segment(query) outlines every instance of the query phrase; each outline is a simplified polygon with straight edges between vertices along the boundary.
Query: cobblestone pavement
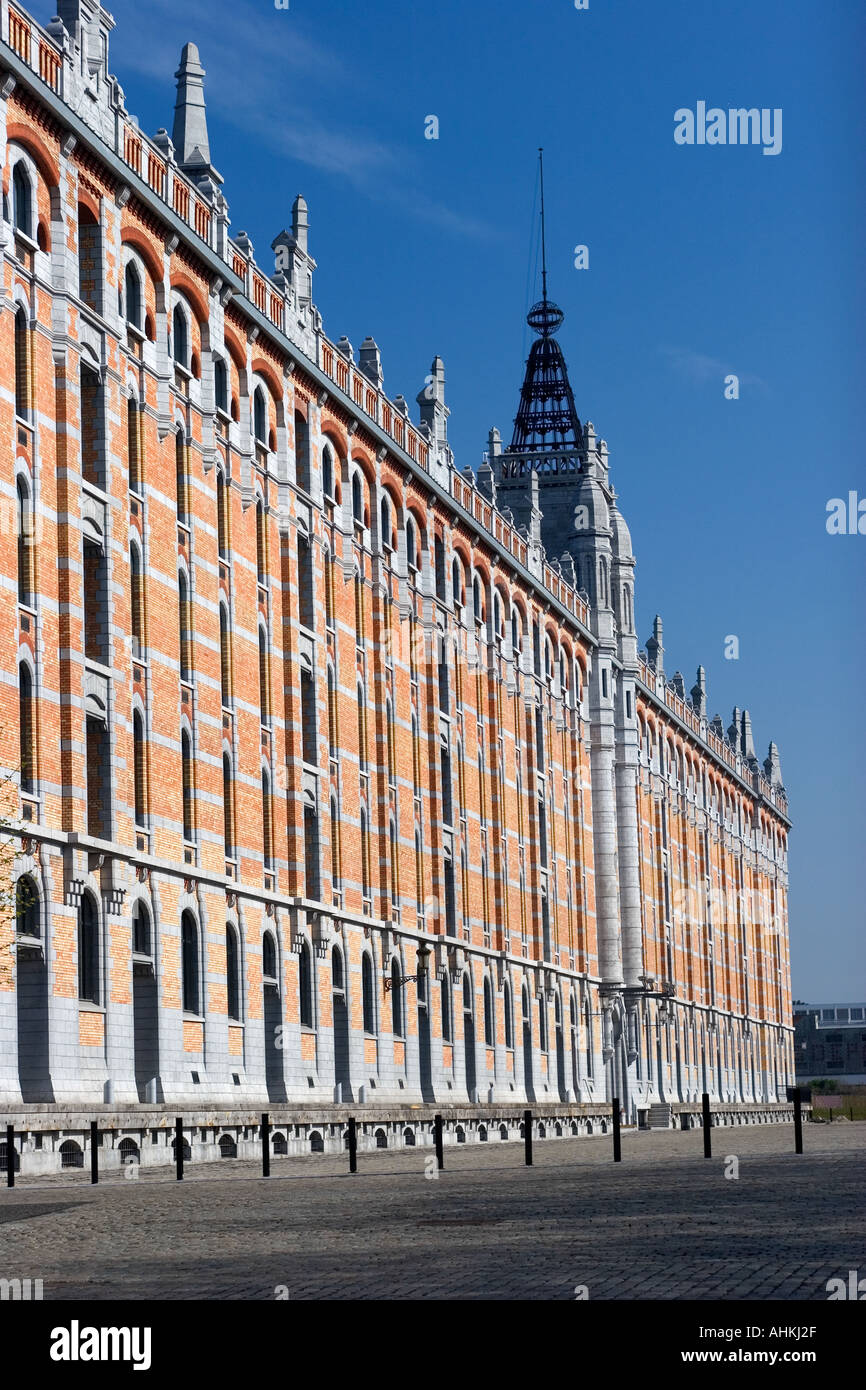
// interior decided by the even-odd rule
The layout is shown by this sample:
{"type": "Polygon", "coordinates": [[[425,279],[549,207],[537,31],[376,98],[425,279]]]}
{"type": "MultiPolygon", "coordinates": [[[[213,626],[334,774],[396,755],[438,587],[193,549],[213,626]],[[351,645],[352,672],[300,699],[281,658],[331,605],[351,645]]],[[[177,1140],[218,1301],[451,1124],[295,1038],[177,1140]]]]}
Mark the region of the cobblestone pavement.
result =
{"type": "Polygon", "coordinates": [[[753,1299],[826,1300],[826,1280],[866,1266],[862,1213],[866,1123],[805,1127],[805,1155],[795,1156],[791,1125],[713,1130],[714,1158],[703,1159],[701,1131],[624,1134],[622,1164],[612,1163],[610,1136],[534,1142],[534,1167],[525,1168],[521,1142],[445,1148],[446,1170],[433,1180],[424,1176],[429,1149],[361,1154],[356,1177],[342,1157],[275,1158],[268,1181],[248,1162],[227,1161],[188,1167],[180,1185],[170,1169],[151,1169],[134,1181],[114,1176],[92,1189],[87,1173],[20,1180],[15,1190],[0,1189],[0,1268],[6,1277],[43,1278],[45,1299],[274,1299],[281,1285],[291,1299],[353,1299],[570,1300],[579,1284],[595,1299],[753,1299]],[[725,1178],[729,1154],[739,1159],[739,1178],[725,1178]]]}

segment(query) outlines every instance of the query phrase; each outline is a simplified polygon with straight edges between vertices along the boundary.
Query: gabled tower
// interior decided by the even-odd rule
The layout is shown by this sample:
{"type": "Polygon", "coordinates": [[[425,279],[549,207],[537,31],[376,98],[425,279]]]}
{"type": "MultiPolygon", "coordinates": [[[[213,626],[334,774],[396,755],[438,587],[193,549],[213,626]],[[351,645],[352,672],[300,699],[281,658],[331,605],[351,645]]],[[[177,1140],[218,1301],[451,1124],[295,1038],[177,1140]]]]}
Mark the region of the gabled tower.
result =
{"type": "Polygon", "coordinates": [[[638,668],[634,613],[634,557],[629,533],[610,480],[608,449],[589,421],[580,423],[563,354],[555,336],[565,316],[548,298],[544,218],[543,169],[540,151],[542,243],[542,296],[526,319],[537,335],[529,354],[511,445],[498,449],[498,436],[492,430],[486,467],[479,476],[480,485],[494,497],[500,510],[510,509],[516,524],[541,543],[549,561],[564,558],[564,573],[572,570],[589,603],[588,621],[596,640],[586,693],[591,771],[595,897],[608,1095],[627,1099],[635,1082],[638,1020],[635,1001],[643,973],[637,804],[638,749],[635,686],[638,668]]]}

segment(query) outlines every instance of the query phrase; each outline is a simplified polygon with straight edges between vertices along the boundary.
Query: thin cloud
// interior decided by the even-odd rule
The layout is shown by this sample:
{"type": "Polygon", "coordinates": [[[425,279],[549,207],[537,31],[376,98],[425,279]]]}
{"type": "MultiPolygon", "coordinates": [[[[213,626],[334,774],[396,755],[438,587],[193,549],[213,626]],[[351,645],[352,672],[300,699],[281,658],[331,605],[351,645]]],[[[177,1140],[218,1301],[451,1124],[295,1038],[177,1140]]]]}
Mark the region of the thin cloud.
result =
{"type": "MultiPolygon", "coordinates": [[[[164,120],[170,130],[173,111],[173,80],[183,42],[196,41],[206,73],[205,86],[209,110],[283,157],[344,180],[365,197],[377,199],[459,238],[486,239],[495,234],[489,225],[436,200],[408,179],[406,151],[356,129],[354,118],[333,125],[311,113],[315,111],[356,111],[365,94],[354,69],[347,70],[338,57],[299,31],[294,20],[290,35],[278,27],[289,23],[288,14],[235,3],[190,0],[179,14],[175,0],[152,0],[148,8],[146,41],[142,42],[142,10],[123,1],[114,5],[119,19],[112,53],[117,55],[113,66],[132,71],[152,82],[164,84],[171,101],[164,120]],[[272,54],[279,43],[279,63],[262,61],[263,54],[272,54]],[[293,99],[292,90],[303,92],[303,102],[293,99]],[[124,9],[129,9],[129,25],[124,23],[124,9]],[[135,38],[123,43],[124,33],[135,38]]],[[[219,150],[211,150],[219,168],[219,150]]]]}
{"type": "Polygon", "coordinates": [[[741,385],[753,386],[763,391],[769,390],[766,382],[758,375],[742,371],[736,366],[690,348],[674,347],[663,347],[659,350],[668,360],[677,373],[690,381],[702,384],[712,381],[717,383],[729,375],[736,375],[741,385]]]}

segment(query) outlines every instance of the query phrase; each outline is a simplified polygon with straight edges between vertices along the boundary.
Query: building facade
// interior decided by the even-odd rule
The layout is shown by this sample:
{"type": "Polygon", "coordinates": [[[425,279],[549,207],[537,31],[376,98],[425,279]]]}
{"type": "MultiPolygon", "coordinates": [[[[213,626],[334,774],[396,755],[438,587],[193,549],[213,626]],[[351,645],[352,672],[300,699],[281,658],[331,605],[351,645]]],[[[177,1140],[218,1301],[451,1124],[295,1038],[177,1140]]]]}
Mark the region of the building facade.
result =
{"type": "Polygon", "coordinates": [[[688,697],[681,675],[665,676],[661,621],[640,653],[634,623],[634,554],[612,485],[607,445],[575,412],[546,286],[512,446],[493,431],[480,469],[457,469],[447,439],[444,366],[435,358],[413,420],[405,398],[387,396],[376,342],[329,341],[315,306],[307,210],[300,196],[264,270],[246,233],[229,234],[228,203],[209,148],[199,52],[183,49],[173,132],[141,133],[107,64],[112,17],[90,0],[61,0],[48,28],[1,0],[0,155],[3,170],[2,487],[0,674],[9,698],[0,733],[9,819],[17,829],[14,902],[4,921],[0,1007],[2,1092],[8,1106],[260,1106],[382,1102],[596,1104],[618,1095],[630,1117],[655,1102],[693,1101],[703,1091],[734,1107],[782,1101],[794,1075],[787,925],[787,807],[776,750],[758,764],[747,711],[709,720],[703,670],[688,697]]]}
{"type": "Polygon", "coordinates": [[[795,1033],[795,1070],[798,1083],[832,1078],[838,1081],[842,1090],[851,1085],[866,1085],[866,1004],[833,1004],[817,1006],[794,1000],[793,1017],[795,1033]]]}

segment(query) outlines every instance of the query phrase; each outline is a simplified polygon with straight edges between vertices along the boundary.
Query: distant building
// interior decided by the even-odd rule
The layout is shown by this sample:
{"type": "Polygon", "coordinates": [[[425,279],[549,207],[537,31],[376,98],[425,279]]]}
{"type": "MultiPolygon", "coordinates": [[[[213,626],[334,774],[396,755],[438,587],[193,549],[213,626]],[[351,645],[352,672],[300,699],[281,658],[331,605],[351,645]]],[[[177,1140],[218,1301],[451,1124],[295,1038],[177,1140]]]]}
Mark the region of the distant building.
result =
{"type": "Polygon", "coordinates": [[[795,1036],[796,1076],[798,1082],[832,1077],[849,1084],[866,1084],[866,1004],[833,1004],[818,1006],[795,1001],[793,1008],[795,1036]]]}

